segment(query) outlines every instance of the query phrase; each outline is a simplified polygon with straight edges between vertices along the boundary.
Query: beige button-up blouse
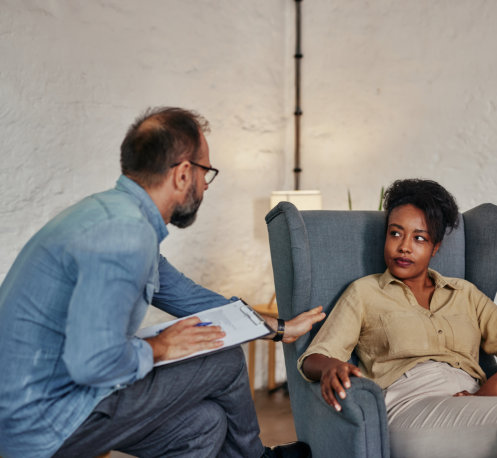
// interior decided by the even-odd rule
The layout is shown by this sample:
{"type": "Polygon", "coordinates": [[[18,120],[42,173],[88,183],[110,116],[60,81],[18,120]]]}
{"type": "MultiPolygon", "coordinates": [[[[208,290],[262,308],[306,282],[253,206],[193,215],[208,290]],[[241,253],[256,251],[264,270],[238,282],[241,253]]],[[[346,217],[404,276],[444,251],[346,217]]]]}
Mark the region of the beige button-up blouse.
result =
{"type": "Polygon", "coordinates": [[[485,382],[486,377],[478,363],[480,345],[486,353],[497,354],[497,305],[468,281],[455,278],[447,278],[430,269],[429,274],[436,284],[429,311],[419,305],[410,289],[402,282],[392,276],[388,270],[382,274],[371,275],[353,282],[342,295],[328,318],[303,355],[299,358],[298,367],[304,377],[301,367],[304,359],[310,354],[317,353],[347,361],[355,347],[363,374],[385,388],[418,363],[429,360],[445,362],[454,367],[462,369],[475,378],[485,382]]]}

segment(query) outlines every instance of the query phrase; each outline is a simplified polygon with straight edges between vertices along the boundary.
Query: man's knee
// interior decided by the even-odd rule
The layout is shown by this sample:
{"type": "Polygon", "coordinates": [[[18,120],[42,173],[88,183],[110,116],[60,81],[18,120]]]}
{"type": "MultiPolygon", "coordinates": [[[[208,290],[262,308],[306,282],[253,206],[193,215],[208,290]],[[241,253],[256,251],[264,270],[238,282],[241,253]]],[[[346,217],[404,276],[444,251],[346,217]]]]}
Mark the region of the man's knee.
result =
{"type": "Polygon", "coordinates": [[[207,424],[209,427],[207,434],[217,437],[219,442],[222,444],[226,436],[227,428],[227,419],[225,410],[215,402],[211,401],[205,401],[200,404],[200,408],[196,410],[197,419],[197,423],[203,427],[207,424]]]}
{"type": "Polygon", "coordinates": [[[219,373],[226,375],[230,374],[237,375],[241,372],[243,373],[246,372],[246,365],[244,353],[240,345],[232,348],[221,351],[212,355],[212,357],[209,362],[219,369],[219,373]]]}
{"type": "Polygon", "coordinates": [[[233,361],[242,366],[245,366],[245,358],[243,350],[241,346],[236,346],[227,350],[226,351],[226,352],[233,361]]]}

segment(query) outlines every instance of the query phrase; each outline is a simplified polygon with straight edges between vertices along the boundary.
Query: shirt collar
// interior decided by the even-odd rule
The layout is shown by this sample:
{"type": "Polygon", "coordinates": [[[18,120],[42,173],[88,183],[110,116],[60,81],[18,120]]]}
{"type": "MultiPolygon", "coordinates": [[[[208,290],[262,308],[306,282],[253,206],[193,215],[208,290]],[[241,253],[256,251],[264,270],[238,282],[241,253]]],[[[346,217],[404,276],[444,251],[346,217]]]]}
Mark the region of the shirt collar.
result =
{"type": "MultiPolygon", "coordinates": [[[[456,290],[461,289],[461,287],[457,284],[455,279],[448,278],[443,276],[436,271],[429,268],[428,273],[429,277],[434,280],[435,288],[443,288],[447,287],[456,290]]],[[[379,285],[382,290],[388,285],[392,283],[397,283],[404,284],[402,281],[394,277],[387,268],[381,276],[379,280],[379,285]]]]}
{"type": "Polygon", "coordinates": [[[168,234],[168,231],[165,223],[157,207],[146,191],[139,185],[128,177],[121,175],[117,181],[115,189],[131,195],[137,200],[141,210],[155,230],[156,231],[159,243],[161,243],[168,234]]]}

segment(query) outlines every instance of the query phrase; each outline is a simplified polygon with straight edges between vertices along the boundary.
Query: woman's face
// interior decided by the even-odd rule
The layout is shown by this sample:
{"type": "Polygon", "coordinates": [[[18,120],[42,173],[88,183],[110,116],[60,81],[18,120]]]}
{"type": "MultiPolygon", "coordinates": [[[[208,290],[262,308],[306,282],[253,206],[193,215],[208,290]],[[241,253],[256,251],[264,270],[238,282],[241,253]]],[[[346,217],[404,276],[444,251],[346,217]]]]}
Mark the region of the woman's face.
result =
{"type": "Polygon", "coordinates": [[[431,237],[429,233],[424,212],[411,204],[396,207],[391,213],[388,222],[384,252],[385,262],[392,275],[401,280],[414,281],[418,279],[422,281],[426,279],[428,267],[431,257],[435,255],[441,243],[434,245],[431,237]]]}

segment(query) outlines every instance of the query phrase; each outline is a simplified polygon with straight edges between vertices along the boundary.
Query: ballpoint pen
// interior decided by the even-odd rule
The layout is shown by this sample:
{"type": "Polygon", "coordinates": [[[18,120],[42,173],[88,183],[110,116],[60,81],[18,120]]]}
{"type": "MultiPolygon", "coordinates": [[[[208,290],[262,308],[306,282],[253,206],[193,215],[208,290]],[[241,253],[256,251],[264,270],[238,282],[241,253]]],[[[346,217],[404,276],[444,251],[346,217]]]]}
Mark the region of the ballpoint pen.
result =
{"type": "MultiPolygon", "coordinates": [[[[193,326],[198,327],[202,327],[212,325],[212,322],[200,322],[193,326]]],[[[159,329],[155,334],[156,336],[160,334],[160,333],[166,329],[167,328],[162,328],[164,329],[159,329]]]]}

